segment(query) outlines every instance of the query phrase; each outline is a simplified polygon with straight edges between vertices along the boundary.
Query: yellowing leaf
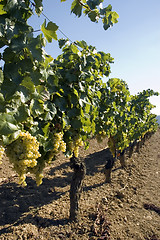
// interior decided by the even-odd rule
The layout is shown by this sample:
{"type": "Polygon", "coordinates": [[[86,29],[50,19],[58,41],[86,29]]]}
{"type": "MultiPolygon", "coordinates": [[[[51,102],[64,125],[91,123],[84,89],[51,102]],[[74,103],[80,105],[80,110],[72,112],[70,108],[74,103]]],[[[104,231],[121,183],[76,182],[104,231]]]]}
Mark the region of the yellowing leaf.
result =
{"type": "Polygon", "coordinates": [[[52,42],[52,39],[57,40],[57,36],[56,31],[58,30],[58,26],[54,23],[53,22],[49,22],[47,25],[47,28],[46,25],[46,19],[43,24],[41,26],[41,30],[46,38],[48,42],[52,42]]]}
{"type": "Polygon", "coordinates": [[[1,5],[0,3],[0,15],[6,14],[7,12],[3,10],[4,5],[1,5]]]}

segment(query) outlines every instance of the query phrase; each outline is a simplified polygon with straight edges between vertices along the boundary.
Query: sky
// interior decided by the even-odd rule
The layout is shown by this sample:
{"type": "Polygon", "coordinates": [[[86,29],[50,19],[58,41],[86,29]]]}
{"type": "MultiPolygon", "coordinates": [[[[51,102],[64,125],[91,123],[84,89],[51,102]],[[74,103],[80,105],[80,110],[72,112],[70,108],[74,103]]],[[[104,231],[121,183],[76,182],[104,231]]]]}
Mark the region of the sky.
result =
{"type": "MultiPolygon", "coordinates": [[[[73,41],[79,40],[85,40],[87,44],[95,46],[98,51],[103,51],[110,54],[114,58],[114,62],[111,66],[111,72],[110,77],[116,77],[125,80],[129,87],[131,94],[135,94],[145,89],[149,88],[154,90],[160,92],[160,0],[104,0],[103,7],[107,6],[111,4],[113,8],[119,15],[119,21],[113,27],[106,31],[103,28],[102,22],[96,23],[91,22],[85,15],[79,18],[72,14],[70,10],[71,4],[73,0],[68,0],[65,2],[60,2],[60,0],[44,0],[44,7],[43,12],[50,20],[58,25],[60,30],[57,33],[59,38],[65,38],[61,31],[69,38],[73,41]]],[[[46,52],[54,58],[60,53],[57,42],[53,41],[52,43],[48,43],[46,47],[46,52]]],[[[35,15],[29,20],[29,24],[32,25],[35,30],[39,30],[41,25],[44,21],[45,17],[43,16],[38,17],[35,15]]],[[[160,116],[160,96],[156,97],[151,97],[150,102],[157,106],[152,112],[160,116]]]]}

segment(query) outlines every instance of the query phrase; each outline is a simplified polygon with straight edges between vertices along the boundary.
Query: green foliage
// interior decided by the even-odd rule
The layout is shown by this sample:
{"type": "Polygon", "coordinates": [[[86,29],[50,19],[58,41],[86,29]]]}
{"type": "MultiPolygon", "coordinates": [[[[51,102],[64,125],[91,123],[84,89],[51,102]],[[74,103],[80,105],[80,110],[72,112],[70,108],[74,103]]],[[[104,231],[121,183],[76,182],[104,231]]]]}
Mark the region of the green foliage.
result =
{"type": "Polygon", "coordinates": [[[105,0],[87,0],[89,1],[83,0],[74,0],[72,3],[71,8],[71,12],[75,14],[75,15],[79,17],[82,15],[82,10],[86,16],[87,14],[88,16],[92,22],[99,22],[99,19],[101,19],[103,23],[103,27],[105,31],[106,30],[118,22],[119,15],[116,12],[112,11],[112,6],[110,5],[104,8],[102,8],[102,2],[105,0]]]}
{"type": "Polygon", "coordinates": [[[109,141],[113,155],[116,150],[122,151],[126,148],[133,142],[136,140],[140,140],[147,132],[151,132],[157,129],[156,119],[156,115],[152,114],[150,110],[154,107],[149,101],[149,97],[154,95],[156,96],[159,94],[149,89],[142,92],[135,96],[131,96],[127,85],[124,81],[116,78],[114,79],[110,79],[101,89],[101,96],[99,104],[98,109],[99,114],[96,120],[96,130],[97,134],[104,135],[108,135],[109,139],[112,139],[109,141]]]}
{"type": "MultiPolygon", "coordinates": [[[[136,139],[140,139],[147,132],[155,131],[157,125],[155,115],[151,113],[152,106],[149,101],[149,97],[158,94],[151,90],[147,90],[134,96],[131,96],[127,85],[124,81],[116,78],[110,79],[106,84],[102,82],[102,78],[110,76],[110,65],[114,60],[109,53],[97,51],[95,47],[88,45],[84,40],[71,43],[66,39],[58,39],[59,46],[62,52],[58,57],[54,59],[44,51],[45,41],[52,42],[52,39],[57,40],[57,33],[58,27],[55,23],[49,22],[46,27],[46,19],[41,27],[42,33],[34,38],[32,27],[27,24],[27,20],[33,13],[33,6],[34,6],[36,14],[40,15],[43,9],[42,0],[35,0],[32,3],[28,0],[5,0],[0,2],[0,47],[4,49],[0,56],[4,63],[2,70],[0,70],[0,142],[9,149],[10,157],[12,154],[12,146],[19,145],[19,136],[24,134],[29,138],[36,137],[36,142],[39,149],[39,156],[35,168],[30,169],[30,163],[24,159],[19,168],[16,158],[12,159],[19,172],[23,166],[23,172],[18,173],[22,176],[21,183],[25,180],[24,174],[29,171],[38,174],[37,180],[40,184],[42,177],[41,173],[46,163],[51,161],[61,149],[66,156],[70,156],[74,153],[78,157],[78,148],[84,143],[86,149],[88,146],[88,139],[96,135],[110,136],[112,145],[116,149],[121,151],[136,139]]],[[[117,22],[118,14],[112,11],[111,5],[103,9],[101,4],[104,0],[73,0],[70,11],[79,17],[83,14],[88,15],[91,21],[98,22],[101,18],[105,30],[117,22]]]]}

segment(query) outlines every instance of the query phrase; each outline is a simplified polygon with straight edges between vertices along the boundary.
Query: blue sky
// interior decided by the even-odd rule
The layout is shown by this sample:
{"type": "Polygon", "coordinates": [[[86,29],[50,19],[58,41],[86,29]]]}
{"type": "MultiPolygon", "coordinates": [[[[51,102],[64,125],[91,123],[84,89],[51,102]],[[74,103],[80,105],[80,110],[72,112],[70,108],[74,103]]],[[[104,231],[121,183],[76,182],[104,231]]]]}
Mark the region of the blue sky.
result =
{"type": "MultiPolygon", "coordinates": [[[[77,18],[74,14],[70,14],[70,7],[73,0],[69,0],[61,3],[60,0],[48,0],[44,2],[44,13],[47,17],[58,25],[61,31],[63,31],[72,41],[79,40],[84,40],[89,44],[96,46],[97,50],[106,52],[107,54],[109,52],[114,59],[114,64],[111,65],[111,73],[110,77],[117,77],[126,81],[129,87],[131,94],[135,94],[138,92],[149,88],[160,92],[160,0],[112,0],[109,2],[108,0],[104,0],[103,6],[112,5],[114,11],[116,11],[119,15],[119,22],[110,29],[106,31],[103,28],[101,22],[97,24],[92,22],[86,17],[77,18]]],[[[60,53],[56,41],[54,41],[46,46],[47,53],[55,57],[60,53]]],[[[29,23],[33,26],[35,30],[39,29],[44,20],[43,16],[39,17],[33,16],[29,23]]],[[[150,101],[158,107],[152,111],[160,116],[160,96],[158,97],[152,97],[150,101]]],[[[58,30],[58,37],[60,38],[64,37],[58,30]]]]}

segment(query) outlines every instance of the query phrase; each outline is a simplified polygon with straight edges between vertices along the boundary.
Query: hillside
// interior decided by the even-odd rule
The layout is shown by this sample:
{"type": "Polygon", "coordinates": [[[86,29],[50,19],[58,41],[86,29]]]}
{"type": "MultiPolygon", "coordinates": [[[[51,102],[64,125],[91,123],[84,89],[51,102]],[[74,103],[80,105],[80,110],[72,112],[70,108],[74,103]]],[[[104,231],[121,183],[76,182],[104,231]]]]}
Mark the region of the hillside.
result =
{"type": "Polygon", "coordinates": [[[0,208],[1,215],[0,222],[0,240],[16,240],[20,239],[41,240],[66,240],[71,239],[77,240],[81,239],[86,240],[100,239],[111,240],[156,240],[160,239],[160,205],[159,201],[160,197],[160,182],[159,178],[160,162],[160,129],[145,143],[139,154],[135,152],[132,157],[127,159],[127,165],[126,169],[121,169],[118,160],[112,171],[112,182],[109,184],[104,183],[104,175],[103,170],[108,152],[106,148],[106,140],[99,145],[95,139],[91,140],[90,147],[87,151],[81,150],[81,156],[85,160],[87,168],[87,172],[84,183],[83,190],[80,202],[80,215],[81,219],[79,224],[68,223],[69,209],[69,184],[72,176],[72,172],[69,166],[69,160],[67,160],[61,155],[51,166],[46,168],[45,173],[46,177],[40,187],[37,187],[34,180],[29,176],[27,180],[28,186],[24,188],[17,185],[18,179],[5,158],[0,168],[0,197],[1,201],[0,208]]]}

